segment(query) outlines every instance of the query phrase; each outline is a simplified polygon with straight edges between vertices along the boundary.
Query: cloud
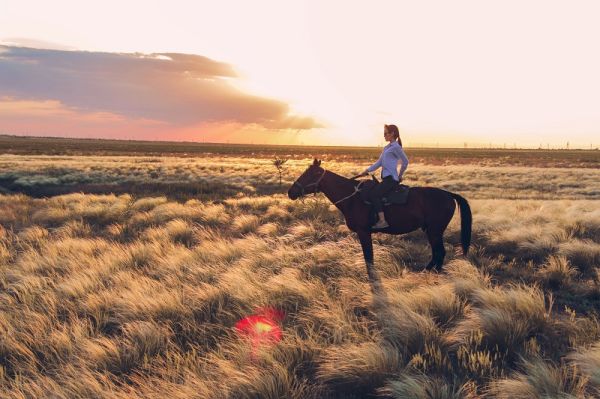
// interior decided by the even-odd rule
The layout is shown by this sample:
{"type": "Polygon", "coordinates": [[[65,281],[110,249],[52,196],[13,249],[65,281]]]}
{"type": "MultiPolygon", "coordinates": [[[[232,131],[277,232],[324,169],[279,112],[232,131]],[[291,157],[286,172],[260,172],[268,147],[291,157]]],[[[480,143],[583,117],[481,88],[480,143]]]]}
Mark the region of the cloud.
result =
{"type": "Polygon", "coordinates": [[[277,134],[273,134],[275,127],[267,127],[253,123],[241,123],[229,121],[203,122],[182,126],[176,126],[157,120],[138,118],[128,118],[121,115],[103,111],[87,112],[68,107],[56,100],[18,100],[8,97],[0,97],[0,134],[13,134],[29,136],[51,136],[81,138],[95,138],[141,140],[198,141],[213,142],[289,144],[302,144],[300,137],[310,133],[318,135],[318,128],[298,135],[297,124],[304,123],[301,117],[290,121],[285,121],[287,128],[277,130],[277,134]]]}
{"type": "Polygon", "coordinates": [[[8,38],[4,38],[0,40],[0,45],[16,47],[29,47],[39,49],[71,50],[76,50],[76,48],[69,46],[49,41],[36,39],[17,37],[12,37],[8,38]]]}
{"type": "Polygon", "coordinates": [[[288,105],[281,101],[252,95],[241,91],[229,83],[238,76],[231,65],[198,55],[171,53],[142,54],[138,53],[112,53],[39,49],[0,45],[0,97],[17,101],[60,104],[61,108],[87,115],[112,114],[128,119],[153,121],[175,127],[184,127],[214,123],[250,124],[270,129],[309,129],[323,126],[310,117],[293,115],[288,105]]]}
{"type": "MultiPolygon", "coordinates": [[[[121,115],[104,111],[85,112],[67,107],[55,100],[18,100],[7,97],[0,97],[0,134],[9,133],[23,135],[96,138],[152,139],[157,140],[171,138],[179,141],[178,129],[174,129],[166,123],[154,120],[138,118],[128,118],[121,115]]],[[[193,135],[189,135],[188,139],[193,140],[193,135]]]]}

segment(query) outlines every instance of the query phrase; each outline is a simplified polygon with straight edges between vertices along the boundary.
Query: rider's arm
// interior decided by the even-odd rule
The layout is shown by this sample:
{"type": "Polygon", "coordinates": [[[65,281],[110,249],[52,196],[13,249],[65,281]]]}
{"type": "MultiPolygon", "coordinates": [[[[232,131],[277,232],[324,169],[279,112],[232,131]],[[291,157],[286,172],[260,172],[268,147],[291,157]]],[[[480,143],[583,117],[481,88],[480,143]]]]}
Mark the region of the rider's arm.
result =
{"type": "Polygon", "coordinates": [[[372,165],[367,168],[367,169],[362,173],[366,175],[370,172],[373,172],[379,168],[382,164],[383,153],[382,153],[377,161],[372,165]]]}
{"type": "Polygon", "coordinates": [[[399,172],[399,180],[402,181],[403,175],[407,168],[409,163],[409,161],[405,153],[402,148],[398,148],[398,158],[401,163],[402,163],[401,168],[399,172]]]}

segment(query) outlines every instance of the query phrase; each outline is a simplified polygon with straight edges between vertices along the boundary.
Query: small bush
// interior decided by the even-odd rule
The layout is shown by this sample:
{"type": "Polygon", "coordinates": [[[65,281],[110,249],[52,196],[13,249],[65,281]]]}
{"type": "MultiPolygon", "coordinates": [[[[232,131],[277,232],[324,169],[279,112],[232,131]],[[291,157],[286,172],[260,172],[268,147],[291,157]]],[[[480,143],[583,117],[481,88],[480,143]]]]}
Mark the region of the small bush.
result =
{"type": "Polygon", "coordinates": [[[600,396],[600,342],[587,349],[583,348],[579,351],[569,355],[569,357],[573,362],[589,379],[589,384],[596,394],[600,396]]]}
{"type": "Polygon", "coordinates": [[[259,217],[252,215],[239,215],[232,221],[232,226],[235,230],[241,234],[247,234],[255,231],[259,224],[259,217]]]}
{"type": "Polygon", "coordinates": [[[516,286],[506,290],[497,288],[491,289],[481,289],[474,292],[473,299],[473,306],[467,314],[465,319],[459,323],[454,333],[460,342],[466,344],[474,332],[481,331],[482,335],[481,343],[482,347],[496,351],[502,355],[506,355],[510,359],[516,359],[516,355],[524,352],[524,346],[528,339],[543,333],[549,322],[549,315],[542,291],[537,288],[524,286],[516,286]]]}
{"type": "Polygon", "coordinates": [[[346,393],[365,396],[374,392],[385,384],[385,381],[397,373],[402,369],[402,357],[396,347],[383,343],[368,342],[358,345],[351,345],[331,347],[323,353],[317,374],[317,378],[325,384],[333,391],[341,394],[346,393]]]}
{"type": "Polygon", "coordinates": [[[575,370],[567,366],[557,367],[547,363],[540,359],[535,359],[522,362],[522,371],[511,377],[492,382],[489,389],[489,393],[495,398],[504,399],[558,398],[584,397],[585,393],[585,380],[578,376],[575,370]]]}
{"type": "Polygon", "coordinates": [[[474,399],[478,397],[472,384],[466,383],[462,385],[456,385],[450,384],[439,378],[432,378],[425,375],[405,375],[398,378],[392,379],[387,382],[384,388],[379,390],[380,394],[387,395],[397,399],[474,399]]]}
{"type": "Polygon", "coordinates": [[[573,278],[577,275],[577,271],[573,268],[571,266],[568,260],[563,256],[551,256],[548,260],[537,272],[547,287],[554,289],[560,289],[558,288],[569,286],[573,278]]]}

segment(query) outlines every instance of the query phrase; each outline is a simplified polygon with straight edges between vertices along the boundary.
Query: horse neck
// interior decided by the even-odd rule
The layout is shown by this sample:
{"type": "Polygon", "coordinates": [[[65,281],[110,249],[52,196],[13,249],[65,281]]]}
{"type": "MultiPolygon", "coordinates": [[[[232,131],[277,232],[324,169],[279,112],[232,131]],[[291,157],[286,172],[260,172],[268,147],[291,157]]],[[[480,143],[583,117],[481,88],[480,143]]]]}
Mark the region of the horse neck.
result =
{"type": "Polygon", "coordinates": [[[320,184],[320,191],[333,203],[341,210],[349,201],[344,201],[338,204],[335,203],[351,194],[355,191],[355,181],[336,174],[327,170],[320,184]]]}

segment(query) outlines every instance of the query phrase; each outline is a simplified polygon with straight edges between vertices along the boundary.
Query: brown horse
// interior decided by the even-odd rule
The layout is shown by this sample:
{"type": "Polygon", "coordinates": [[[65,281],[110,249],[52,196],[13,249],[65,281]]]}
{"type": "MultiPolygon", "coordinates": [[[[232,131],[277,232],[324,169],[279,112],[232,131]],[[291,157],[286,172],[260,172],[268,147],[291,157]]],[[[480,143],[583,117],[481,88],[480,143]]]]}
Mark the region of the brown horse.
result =
{"type": "MultiPolygon", "coordinates": [[[[386,219],[390,226],[377,232],[397,235],[407,233],[420,228],[426,233],[432,252],[432,258],[426,268],[430,271],[433,267],[440,272],[445,256],[445,251],[443,243],[443,234],[454,214],[457,202],[460,208],[461,220],[461,242],[464,255],[468,253],[471,238],[472,216],[469,204],[462,196],[441,189],[429,187],[411,187],[406,204],[400,205],[388,205],[384,209],[386,219]]],[[[321,192],[343,213],[349,230],[356,232],[361,244],[369,278],[373,280],[375,273],[373,269],[373,253],[371,224],[369,219],[369,205],[365,204],[358,194],[361,186],[361,181],[346,178],[321,168],[321,161],[315,159],[313,163],[293,184],[288,191],[289,198],[294,200],[307,194],[321,192]]]]}

